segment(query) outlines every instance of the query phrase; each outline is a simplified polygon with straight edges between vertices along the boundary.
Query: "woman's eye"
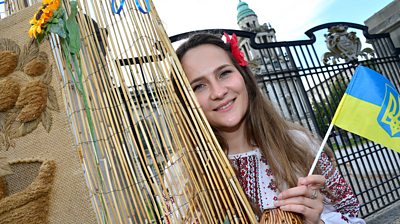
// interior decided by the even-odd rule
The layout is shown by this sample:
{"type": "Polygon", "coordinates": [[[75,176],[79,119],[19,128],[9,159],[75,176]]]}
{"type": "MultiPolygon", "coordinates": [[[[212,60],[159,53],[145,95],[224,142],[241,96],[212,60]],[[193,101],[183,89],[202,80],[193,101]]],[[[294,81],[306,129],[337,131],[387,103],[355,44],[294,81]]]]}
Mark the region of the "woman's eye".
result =
{"type": "Polygon", "coordinates": [[[224,71],[219,75],[221,79],[222,78],[223,78],[229,75],[232,71],[230,70],[226,70],[224,71]]]}
{"type": "Polygon", "coordinates": [[[205,87],[205,85],[203,84],[195,84],[192,88],[194,92],[199,91],[205,87]]]}

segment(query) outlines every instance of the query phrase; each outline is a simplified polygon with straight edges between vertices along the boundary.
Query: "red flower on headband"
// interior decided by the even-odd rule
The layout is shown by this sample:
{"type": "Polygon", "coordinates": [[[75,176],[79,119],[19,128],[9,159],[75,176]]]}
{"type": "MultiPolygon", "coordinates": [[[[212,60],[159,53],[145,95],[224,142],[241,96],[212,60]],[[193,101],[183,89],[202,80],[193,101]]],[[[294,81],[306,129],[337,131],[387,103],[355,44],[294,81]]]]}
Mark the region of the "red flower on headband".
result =
{"type": "Polygon", "coordinates": [[[237,37],[235,33],[232,34],[232,37],[231,37],[226,33],[224,31],[224,35],[226,39],[226,42],[230,44],[231,48],[231,53],[232,55],[240,66],[247,66],[248,63],[247,62],[244,57],[244,53],[239,49],[238,45],[238,41],[237,37]]]}

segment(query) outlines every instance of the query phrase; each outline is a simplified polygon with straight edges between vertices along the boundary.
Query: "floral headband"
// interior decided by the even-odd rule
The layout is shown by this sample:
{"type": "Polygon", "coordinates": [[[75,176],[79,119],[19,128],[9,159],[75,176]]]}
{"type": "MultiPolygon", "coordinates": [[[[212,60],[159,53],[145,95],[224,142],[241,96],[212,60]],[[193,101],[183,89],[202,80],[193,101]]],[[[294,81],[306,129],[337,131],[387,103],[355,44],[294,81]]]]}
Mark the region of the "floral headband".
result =
{"type": "Polygon", "coordinates": [[[244,57],[244,53],[239,49],[238,45],[238,41],[237,37],[235,33],[232,34],[232,37],[231,37],[226,33],[224,31],[224,35],[226,39],[226,43],[229,43],[231,47],[231,53],[232,55],[240,66],[247,66],[248,62],[246,61],[244,57]]]}

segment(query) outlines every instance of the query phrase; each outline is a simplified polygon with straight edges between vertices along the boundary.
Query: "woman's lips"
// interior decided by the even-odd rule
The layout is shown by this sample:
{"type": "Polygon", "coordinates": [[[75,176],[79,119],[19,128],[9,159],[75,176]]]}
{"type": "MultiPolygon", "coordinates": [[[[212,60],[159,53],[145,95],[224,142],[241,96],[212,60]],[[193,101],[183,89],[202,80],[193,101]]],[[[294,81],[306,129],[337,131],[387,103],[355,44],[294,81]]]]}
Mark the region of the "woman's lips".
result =
{"type": "Polygon", "coordinates": [[[222,112],[230,110],[235,100],[234,98],[233,100],[231,100],[227,102],[222,104],[215,109],[213,110],[215,111],[222,112]]]}

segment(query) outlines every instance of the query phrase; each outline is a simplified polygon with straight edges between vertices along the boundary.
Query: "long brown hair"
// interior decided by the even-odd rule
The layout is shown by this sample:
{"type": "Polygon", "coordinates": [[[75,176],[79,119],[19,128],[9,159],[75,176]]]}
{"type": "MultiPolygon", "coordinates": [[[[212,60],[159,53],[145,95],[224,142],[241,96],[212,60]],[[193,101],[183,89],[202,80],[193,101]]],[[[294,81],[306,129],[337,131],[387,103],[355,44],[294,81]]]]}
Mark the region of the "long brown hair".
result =
{"type": "MultiPolygon", "coordinates": [[[[306,176],[314,158],[309,142],[305,141],[295,141],[289,130],[299,130],[311,139],[311,134],[304,128],[296,124],[284,120],[274,107],[270,101],[266,99],[258,86],[254,76],[250,69],[246,66],[240,66],[231,54],[230,44],[224,43],[220,37],[212,34],[204,33],[194,35],[181,45],[178,48],[176,52],[180,61],[187,51],[200,45],[207,44],[212,44],[226,51],[235,67],[237,68],[243,77],[249,97],[249,101],[248,110],[245,116],[245,132],[248,143],[255,144],[267,160],[273,172],[278,187],[281,191],[286,187],[293,187],[297,186],[297,180],[299,176],[306,176]]],[[[221,136],[216,129],[213,129],[223,150],[229,150],[225,141],[221,136]]]]}

